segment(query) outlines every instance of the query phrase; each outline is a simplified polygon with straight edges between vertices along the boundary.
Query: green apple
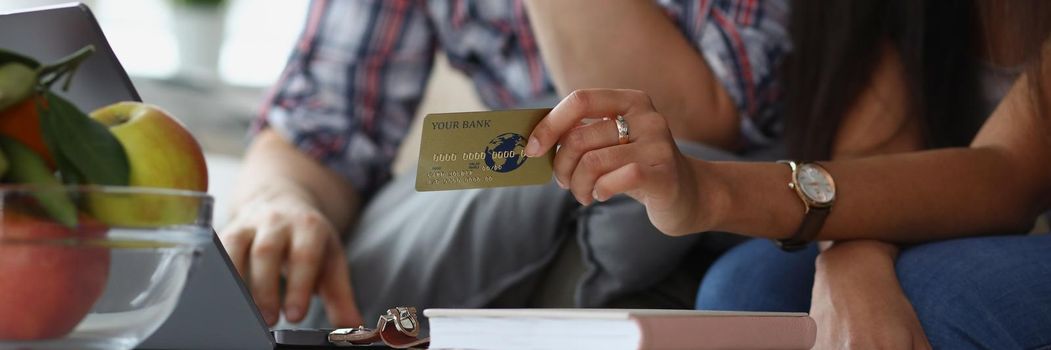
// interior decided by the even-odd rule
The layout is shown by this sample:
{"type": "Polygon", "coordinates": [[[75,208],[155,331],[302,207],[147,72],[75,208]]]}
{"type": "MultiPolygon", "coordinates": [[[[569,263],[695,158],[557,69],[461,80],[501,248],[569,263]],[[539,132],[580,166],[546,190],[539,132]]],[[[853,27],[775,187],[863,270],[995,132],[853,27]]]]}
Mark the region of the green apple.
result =
{"type": "MultiPolygon", "coordinates": [[[[111,132],[124,148],[130,169],[129,186],[184,190],[206,192],[208,183],[206,163],[200,146],[193,137],[180,122],[156,106],[135,102],[121,102],[96,110],[90,114],[91,118],[107,126],[111,132]]],[[[136,193],[106,193],[90,196],[88,206],[97,218],[107,224],[139,227],[193,223],[198,215],[198,198],[136,193]]]]}

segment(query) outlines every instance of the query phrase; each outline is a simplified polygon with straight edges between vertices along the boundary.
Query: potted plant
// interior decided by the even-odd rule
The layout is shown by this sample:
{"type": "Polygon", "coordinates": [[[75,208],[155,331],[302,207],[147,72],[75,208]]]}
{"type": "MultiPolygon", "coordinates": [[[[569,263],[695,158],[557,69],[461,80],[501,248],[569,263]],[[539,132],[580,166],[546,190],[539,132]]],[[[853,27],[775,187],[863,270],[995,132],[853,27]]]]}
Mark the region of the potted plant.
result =
{"type": "Polygon", "coordinates": [[[224,37],[225,18],[227,5],[227,0],[171,0],[174,30],[179,52],[180,66],[177,74],[179,79],[184,79],[190,82],[208,84],[215,82],[217,78],[218,64],[224,37]]]}

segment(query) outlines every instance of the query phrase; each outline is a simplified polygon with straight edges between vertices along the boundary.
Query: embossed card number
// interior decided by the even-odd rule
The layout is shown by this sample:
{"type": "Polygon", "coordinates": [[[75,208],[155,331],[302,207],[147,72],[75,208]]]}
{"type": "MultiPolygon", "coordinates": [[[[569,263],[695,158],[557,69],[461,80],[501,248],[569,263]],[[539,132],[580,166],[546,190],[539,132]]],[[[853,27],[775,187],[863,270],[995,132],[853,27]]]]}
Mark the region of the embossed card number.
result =
{"type": "Polygon", "coordinates": [[[503,111],[433,114],[425,116],[416,183],[416,191],[430,191],[544,184],[551,180],[553,152],[534,158],[525,157],[524,151],[528,136],[534,127],[551,109],[524,109],[503,111]]]}

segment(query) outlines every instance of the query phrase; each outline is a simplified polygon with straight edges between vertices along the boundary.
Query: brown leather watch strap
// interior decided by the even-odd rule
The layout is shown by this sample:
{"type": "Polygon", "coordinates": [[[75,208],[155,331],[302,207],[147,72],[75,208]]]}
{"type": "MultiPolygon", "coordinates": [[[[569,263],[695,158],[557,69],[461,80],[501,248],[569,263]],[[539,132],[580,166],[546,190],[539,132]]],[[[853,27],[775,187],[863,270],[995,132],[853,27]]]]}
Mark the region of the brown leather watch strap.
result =
{"type": "Polygon", "coordinates": [[[807,212],[798,230],[790,238],[776,240],[778,246],[785,251],[797,251],[802,249],[812,242],[820,230],[830,211],[830,207],[811,207],[807,212]]]}

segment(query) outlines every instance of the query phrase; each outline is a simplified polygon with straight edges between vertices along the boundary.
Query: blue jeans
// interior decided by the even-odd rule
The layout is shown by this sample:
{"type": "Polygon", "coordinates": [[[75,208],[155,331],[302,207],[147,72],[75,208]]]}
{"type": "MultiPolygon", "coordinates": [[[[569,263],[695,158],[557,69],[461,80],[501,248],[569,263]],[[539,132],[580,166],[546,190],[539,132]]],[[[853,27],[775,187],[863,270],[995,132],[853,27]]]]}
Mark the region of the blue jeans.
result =
{"type": "MultiPolygon", "coordinates": [[[[914,308],[932,345],[936,348],[955,349],[1051,349],[1051,235],[1033,236],[1005,236],[966,238],[918,245],[903,249],[896,264],[896,271],[903,290],[914,308]]],[[[696,304],[697,309],[720,310],[806,312],[809,308],[817,249],[812,246],[800,252],[784,253],[767,240],[751,240],[729,251],[715,262],[703,280],[696,304]]]]}

